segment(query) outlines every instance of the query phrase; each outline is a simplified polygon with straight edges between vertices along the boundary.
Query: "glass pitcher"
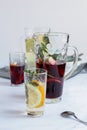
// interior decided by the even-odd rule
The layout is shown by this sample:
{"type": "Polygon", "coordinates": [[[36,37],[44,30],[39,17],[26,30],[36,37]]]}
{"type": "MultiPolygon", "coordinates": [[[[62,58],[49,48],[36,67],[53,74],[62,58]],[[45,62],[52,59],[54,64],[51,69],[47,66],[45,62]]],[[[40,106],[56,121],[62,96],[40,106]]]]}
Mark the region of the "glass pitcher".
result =
{"type": "Polygon", "coordinates": [[[36,52],[37,55],[36,60],[36,66],[40,68],[43,68],[47,70],[47,83],[46,98],[46,102],[49,103],[56,102],[60,100],[61,100],[63,89],[64,84],[64,80],[70,77],[73,72],[76,68],[78,59],[78,50],[74,47],[69,46],[69,34],[65,33],[54,32],[51,32],[47,33],[36,33],[35,36],[36,52]],[[71,47],[75,56],[75,58],[73,62],[72,67],[67,74],[65,72],[67,60],[67,55],[68,51],[71,47]]]}

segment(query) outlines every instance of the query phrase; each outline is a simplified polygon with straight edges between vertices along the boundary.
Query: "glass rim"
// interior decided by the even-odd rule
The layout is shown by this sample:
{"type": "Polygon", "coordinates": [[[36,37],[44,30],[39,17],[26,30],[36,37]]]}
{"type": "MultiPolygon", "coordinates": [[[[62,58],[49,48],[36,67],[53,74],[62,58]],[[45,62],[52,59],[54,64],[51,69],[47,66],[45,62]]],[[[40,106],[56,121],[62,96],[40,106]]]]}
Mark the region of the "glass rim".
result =
{"type": "Polygon", "coordinates": [[[19,51],[13,51],[9,52],[9,55],[13,54],[11,55],[16,54],[24,54],[25,56],[25,52],[19,51]]]}
{"type": "Polygon", "coordinates": [[[47,75],[47,70],[42,68],[36,68],[38,67],[34,68],[36,67],[28,68],[25,67],[24,72],[28,74],[30,70],[31,71],[40,70],[42,71],[38,71],[38,74],[45,74],[46,73],[47,75]]]}
{"type": "Polygon", "coordinates": [[[63,32],[38,32],[34,33],[35,37],[37,34],[46,34],[50,36],[60,36],[64,35],[69,36],[69,33],[63,32]]]}

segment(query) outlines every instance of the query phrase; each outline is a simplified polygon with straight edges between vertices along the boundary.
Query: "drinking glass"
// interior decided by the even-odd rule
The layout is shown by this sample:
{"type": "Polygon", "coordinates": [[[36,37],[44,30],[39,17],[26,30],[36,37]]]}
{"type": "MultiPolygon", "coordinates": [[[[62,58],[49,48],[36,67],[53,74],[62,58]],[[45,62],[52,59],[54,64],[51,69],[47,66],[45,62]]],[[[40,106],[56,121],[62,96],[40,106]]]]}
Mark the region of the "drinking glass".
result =
{"type": "Polygon", "coordinates": [[[39,68],[35,68],[29,69],[29,68],[27,69],[26,67],[25,71],[24,76],[25,74],[25,85],[26,101],[27,111],[27,115],[34,117],[40,116],[44,114],[45,96],[46,94],[46,85],[47,75],[47,71],[43,69],[39,68]]]}
{"type": "Polygon", "coordinates": [[[29,68],[34,67],[36,67],[36,47],[34,41],[34,34],[37,32],[41,32],[46,33],[50,32],[50,28],[48,27],[36,27],[34,28],[26,28],[24,29],[25,33],[25,45],[24,43],[25,47],[26,61],[26,63],[29,68]]]}
{"type": "Polygon", "coordinates": [[[21,52],[11,52],[10,54],[9,52],[9,56],[10,68],[10,73],[11,81],[11,85],[16,85],[16,86],[21,84],[24,83],[24,73],[25,59],[25,53],[21,52]]]}
{"type": "Polygon", "coordinates": [[[78,52],[76,48],[77,47],[71,47],[68,45],[69,43],[69,34],[65,33],[53,32],[49,32],[48,34],[38,33],[37,32],[35,36],[36,48],[37,57],[36,62],[36,66],[39,68],[43,68],[47,70],[47,81],[46,98],[46,102],[49,103],[54,103],[60,101],[62,97],[64,83],[64,79],[67,79],[73,72],[76,68],[78,59],[78,52]],[[75,56],[72,67],[67,74],[65,72],[67,60],[67,54],[69,49],[70,49],[72,48],[73,51],[75,56]]]}

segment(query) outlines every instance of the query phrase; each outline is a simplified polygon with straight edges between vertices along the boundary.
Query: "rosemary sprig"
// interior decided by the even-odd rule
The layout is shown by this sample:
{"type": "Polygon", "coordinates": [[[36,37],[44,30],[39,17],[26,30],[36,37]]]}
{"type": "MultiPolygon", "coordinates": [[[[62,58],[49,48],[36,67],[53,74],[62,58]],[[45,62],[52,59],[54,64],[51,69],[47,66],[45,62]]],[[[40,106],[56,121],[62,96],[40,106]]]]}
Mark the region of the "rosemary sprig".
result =
{"type": "MultiPolygon", "coordinates": [[[[48,49],[47,46],[49,44],[50,44],[49,38],[48,38],[47,34],[44,34],[43,39],[43,43],[42,41],[38,50],[38,56],[41,60],[43,63],[45,56],[45,55],[49,57],[51,57],[55,60],[59,59],[62,60],[63,58],[63,57],[60,53],[56,54],[58,53],[50,54],[48,49]]],[[[68,56],[66,58],[67,63],[68,62],[72,62],[73,61],[75,57],[72,55],[68,56]]],[[[78,61],[82,60],[81,57],[83,54],[84,53],[80,53],[78,59],[78,61]]]]}

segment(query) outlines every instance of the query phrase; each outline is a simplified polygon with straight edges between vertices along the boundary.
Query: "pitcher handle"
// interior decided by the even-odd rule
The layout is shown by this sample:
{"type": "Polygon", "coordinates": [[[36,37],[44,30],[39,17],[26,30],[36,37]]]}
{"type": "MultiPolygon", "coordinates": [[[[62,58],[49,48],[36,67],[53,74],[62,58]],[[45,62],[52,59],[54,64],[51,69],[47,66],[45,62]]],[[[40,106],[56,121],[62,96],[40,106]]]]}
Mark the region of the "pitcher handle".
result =
{"type": "Polygon", "coordinates": [[[68,73],[66,75],[65,73],[64,79],[66,80],[70,77],[77,67],[78,57],[78,51],[76,47],[72,46],[68,46],[68,47],[73,48],[75,58],[74,58],[72,67],[68,73]]]}

